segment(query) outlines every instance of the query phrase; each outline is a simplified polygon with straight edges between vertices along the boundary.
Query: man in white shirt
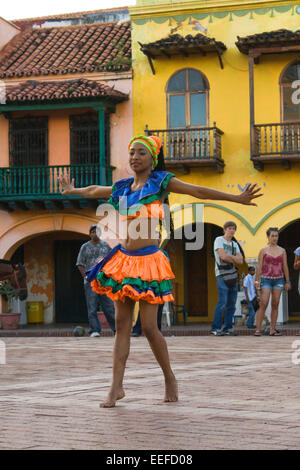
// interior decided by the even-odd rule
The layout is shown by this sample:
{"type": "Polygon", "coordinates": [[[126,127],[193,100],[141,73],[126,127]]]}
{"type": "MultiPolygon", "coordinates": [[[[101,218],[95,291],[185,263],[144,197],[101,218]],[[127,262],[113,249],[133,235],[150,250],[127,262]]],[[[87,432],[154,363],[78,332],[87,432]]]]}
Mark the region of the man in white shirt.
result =
{"type": "Polygon", "coordinates": [[[230,335],[235,336],[238,334],[232,330],[232,321],[235,311],[238,289],[238,274],[235,266],[243,264],[243,257],[238,244],[232,240],[237,228],[236,223],[229,221],[223,225],[224,235],[216,238],[214,243],[215,269],[219,297],[214,314],[214,318],[211,329],[211,334],[217,336],[230,335]],[[222,330],[223,318],[223,310],[224,312],[224,326],[222,330]]]}
{"type": "Polygon", "coordinates": [[[255,283],[255,268],[253,267],[249,267],[248,270],[248,274],[244,279],[243,284],[245,299],[247,301],[249,309],[249,314],[248,319],[246,325],[247,327],[252,329],[255,328],[254,323],[255,316],[256,310],[255,310],[257,302],[256,296],[255,283]]]}

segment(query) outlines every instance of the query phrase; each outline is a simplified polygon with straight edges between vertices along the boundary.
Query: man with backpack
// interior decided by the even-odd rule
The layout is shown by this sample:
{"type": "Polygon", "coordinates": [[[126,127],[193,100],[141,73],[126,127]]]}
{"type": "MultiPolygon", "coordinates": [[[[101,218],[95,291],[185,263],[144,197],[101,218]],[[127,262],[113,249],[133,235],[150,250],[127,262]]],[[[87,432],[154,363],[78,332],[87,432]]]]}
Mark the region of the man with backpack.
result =
{"type": "Polygon", "coordinates": [[[229,221],[223,225],[224,235],[216,238],[214,242],[215,270],[218,293],[218,302],[214,313],[214,317],[211,329],[211,334],[217,336],[229,335],[236,336],[237,334],[232,327],[233,316],[235,312],[238,289],[238,272],[236,266],[243,264],[243,256],[239,244],[233,238],[237,228],[235,222],[229,221]],[[223,321],[223,310],[224,312],[224,325],[222,329],[223,321]]]}

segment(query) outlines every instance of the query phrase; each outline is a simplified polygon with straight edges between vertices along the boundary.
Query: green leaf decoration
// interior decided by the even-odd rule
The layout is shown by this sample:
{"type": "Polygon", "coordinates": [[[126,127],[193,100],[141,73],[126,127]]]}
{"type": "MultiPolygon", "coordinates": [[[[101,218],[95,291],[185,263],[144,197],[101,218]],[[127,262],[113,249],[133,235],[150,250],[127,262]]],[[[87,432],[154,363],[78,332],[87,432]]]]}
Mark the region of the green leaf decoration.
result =
{"type": "MultiPolygon", "coordinates": [[[[157,24],[161,24],[165,22],[169,19],[170,21],[170,18],[168,17],[155,17],[151,18],[152,21],[157,24]]],[[[169,24],[170,26],[170,23],[169,24]]]]}
{"type": "Polygon", "coordinates": [[[198,14],[194,14],[192,15],[193,19],[202,20],[207,18],[208,17],[208,13],[196,13],[198,14]]]}
{"type": "Polygon", "coordinates": [[[213,15],[216,19],[217,18],[221,19],[227,16],[228,14],[228,12],[226,11],[224,12],[217,12],[213,13],[213,15]]]}
{"type": "Polygon", "coordinates": [[[232,13],[236,16],[241,17],[245,16],[252,10],[234,10],[232,13]]]}
{"type": "Polygon", "coordinates": [[[175,21],[180,22],[184,21],[189,17],[186,15],[176,15],[172,17],[175,21]]]}
{"type": "Polygon", "coordinates": [[[136,19],[132,20],[133,23],[137,25],[143,25],[147,23],[148,22],[148,18],[144,19],[136,19]]]}
{"type": "Polygon", "coordinates": [[[255,13],[260,15],[264,15],[270,11],[270,8],[268,7],[266,8],[255,9],[255,13]]]}
{"type": "Polygon", "coordinates": [[[292,8],[293,9],[294,7],[290,5],[286,5],[284,6],[278,6],[274,7],[274,10],[279,13],[284,13],[288,11],[292,8]]]}

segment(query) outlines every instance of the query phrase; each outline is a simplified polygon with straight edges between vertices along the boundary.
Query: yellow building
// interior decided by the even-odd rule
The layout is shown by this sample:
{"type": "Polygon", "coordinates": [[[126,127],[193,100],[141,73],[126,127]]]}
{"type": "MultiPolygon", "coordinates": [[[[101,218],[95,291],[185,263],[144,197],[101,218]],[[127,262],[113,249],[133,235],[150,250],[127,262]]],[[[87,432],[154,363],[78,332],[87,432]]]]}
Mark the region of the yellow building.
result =
{"type": "MultiPolygon", "coordinates": [[[[176,273],[176,286],[177,302],[184,305],[189,313],[189,321],[212,321],[217,294],[215,283],[212,244],[226,220],[234,220],[238,226],[237,237],[244,249],[247,261],[255,264],[259,251],[266,243],[266,231],[268,227],[280,227],[280,243],[287,251],[293,289],[289,295],[289,320],[300,319],[300,304],[296,286],[296,274],[292,269],[293,251],[300,243],[300,110],[298,94],[300,74],[300,7],[295,2],[226,0],[221,1],[137,0],[136,6],[130,8],[132,27],[132,53],[134,74],[133,91],[133,126],[135,134],[147,132],[159,135],[163,140],[167,168],[186,182],[203,185],[236,194],[243,190],[247,183],[256,182],[263,188],[264,196],[258,202],[258,208],[219,201],[205,201],[201,217],[205,225],[205,242],[202,250],[186,251],[183,241],[169,242],[166,246],[173,260],[176,273]]],[[[194,223],[198,200],[187,196],[171,195],[171,205],[177,203],[174,212],[177,226],[194,223]],[[192,204],[185,209],[186,219],[181,215],[183,204],[192,204]]]]}

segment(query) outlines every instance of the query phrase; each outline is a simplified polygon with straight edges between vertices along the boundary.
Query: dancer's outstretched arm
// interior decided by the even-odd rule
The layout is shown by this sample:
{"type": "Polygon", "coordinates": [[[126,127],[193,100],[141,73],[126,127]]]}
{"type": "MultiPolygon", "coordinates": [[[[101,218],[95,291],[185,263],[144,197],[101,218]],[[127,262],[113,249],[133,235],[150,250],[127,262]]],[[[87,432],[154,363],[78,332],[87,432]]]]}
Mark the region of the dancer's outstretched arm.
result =
{"type": "Polygon", "coordinates": [[[110,197],[112,192],[112,186],[99,186],[95,185],[81,188],[74,188],[74,178],[70,182],[70,175],[62,175],[58,178],[60,185],[60,192],[64,195],[78,195],[83,196],[89,198],[95,198],[110,197]]]}
{"type": "Polygon", "coordinates": [[[221,200],[234,202],[247,205],[251,205],[256,206],[257,204],[253,203],[252,199],[263,196],[263,194],[257,194],[262,188],[257,188],[257,184],[249,184],[245,190],[241,194],[235,195],[205,187],[200,186],[187,183],[183,182],[176,178],[172,178],[168,184],[167,191],[182,194],[186,194],[201,199],[221,200]]]}

